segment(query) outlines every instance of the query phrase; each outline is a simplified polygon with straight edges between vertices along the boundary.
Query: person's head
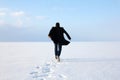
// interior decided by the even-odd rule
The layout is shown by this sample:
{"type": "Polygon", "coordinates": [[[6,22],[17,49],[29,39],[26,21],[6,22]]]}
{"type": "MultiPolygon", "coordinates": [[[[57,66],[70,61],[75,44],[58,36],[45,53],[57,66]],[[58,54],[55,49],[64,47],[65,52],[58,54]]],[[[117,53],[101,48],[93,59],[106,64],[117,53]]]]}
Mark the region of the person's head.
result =
{"type": "Polygon", "coordinates": [[[60,27],[60,23],[58,21],[56,24],[56,27],[60,27]]]}

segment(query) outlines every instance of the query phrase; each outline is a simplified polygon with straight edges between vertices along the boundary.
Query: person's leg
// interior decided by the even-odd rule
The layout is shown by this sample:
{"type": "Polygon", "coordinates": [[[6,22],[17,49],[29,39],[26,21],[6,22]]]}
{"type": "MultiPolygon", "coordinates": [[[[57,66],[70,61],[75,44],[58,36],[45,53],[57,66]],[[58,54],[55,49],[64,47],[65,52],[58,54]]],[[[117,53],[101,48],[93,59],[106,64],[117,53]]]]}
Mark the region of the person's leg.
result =
{"type": "Polygon", "coordinates": [[[58,50],[59,48],[58,53],[58,59],[57,57],[59,63],[60,61],[60,57],[62,49],[62,45],[58,44],[58,50]]]}
{"type": "Polygon", "coordinates": [[[55,58],[59,60],[57,61],[60,62],[60,57],[62,49],[62,45],[58,44],[55,44],[55,58]]]}
{"type": "Polygon", "coordinates": [[[55,48],[54,46],[55,54],[55,59],[58,53],[57,48],[57,44],[55,42],[55,48]]]}
{"type": "Polygon", "coordinates": [[[59,51],[58,52],[58,56],[62,55],[61,54],[62,49],[62,45],[58,44],[59,51]]]}

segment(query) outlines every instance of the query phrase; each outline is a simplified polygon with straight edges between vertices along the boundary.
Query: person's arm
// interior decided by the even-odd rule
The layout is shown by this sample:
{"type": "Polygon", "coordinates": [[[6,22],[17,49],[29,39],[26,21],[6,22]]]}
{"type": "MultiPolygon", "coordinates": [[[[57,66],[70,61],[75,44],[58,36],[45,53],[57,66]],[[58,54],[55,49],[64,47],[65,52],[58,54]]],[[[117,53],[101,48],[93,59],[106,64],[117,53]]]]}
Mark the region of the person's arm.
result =
{"type": "Polygon", "coordinates": [[[64,28],[63,29],[64,33],[66,34],[69,40],[71,40],[71,39],[70,35],[66,32],[64,28]]]}
{"type": "Polygon", "coordinates": [[[51,38],[53,31],[53,27],[52,27],[48,35],[49,38],[51,38]]]}

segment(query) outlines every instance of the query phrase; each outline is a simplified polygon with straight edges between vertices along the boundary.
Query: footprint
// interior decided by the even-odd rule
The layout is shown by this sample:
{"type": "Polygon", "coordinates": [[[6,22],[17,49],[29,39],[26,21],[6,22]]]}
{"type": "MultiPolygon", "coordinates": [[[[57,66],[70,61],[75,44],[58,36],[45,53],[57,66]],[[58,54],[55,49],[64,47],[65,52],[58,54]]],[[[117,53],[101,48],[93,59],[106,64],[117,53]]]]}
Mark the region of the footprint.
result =
{"type": "Polygon", "coordinates": [[[46,80],[46,78],[42,77],[44,78],[39,77],[39,78],[34,79],[37,80],[46,80]]]}
{"type": "Polygon", "coordinates": [[[42,73],[49,73],[50,71],[50,63],[46,63],[42,68],[42,73]]]}
{"type": "Polygon", "coordinates": [[[38,67],[40,66],[34,67],[36,68],[32,71],[34,72],[29,73],[32,75],[33,80],[67,80],[67,78],[64,74],[60,74],[56,72],[57,67],[59,67],[58,63],[52,60],[53,61],[47,62],[42,66],[38,67]]]}
{"type": "Polygon", "coordinates": [[[34,71],[30,73],[31,75],[36,74],[39,72],[34,72],[34,71]]]}
{"type": "Polygon", "coordinates": [[[50,68],[46,66],[45,65],[42,69],[42,73],[49,73],[50,72],[50,68]]]}
{"type": "Polygon", "coordinates": [[[40,78],[47,77],[49,75],[47,74],[39,74],[32,77],[35,78],[40,78]]]}
{"type": "Polygon", "coordinates": [[[62,80],[66,80],[67,78],[65,75],[61,74],[57,76],[61,77],[59,78],[62,78],[62,80]]]}
{"type": "Polygon", "coordinates": [[[65,75],[59,74],[49,74],[49,77],[48,75],[47,80],[67,80],[67,77],[65,75]]]}

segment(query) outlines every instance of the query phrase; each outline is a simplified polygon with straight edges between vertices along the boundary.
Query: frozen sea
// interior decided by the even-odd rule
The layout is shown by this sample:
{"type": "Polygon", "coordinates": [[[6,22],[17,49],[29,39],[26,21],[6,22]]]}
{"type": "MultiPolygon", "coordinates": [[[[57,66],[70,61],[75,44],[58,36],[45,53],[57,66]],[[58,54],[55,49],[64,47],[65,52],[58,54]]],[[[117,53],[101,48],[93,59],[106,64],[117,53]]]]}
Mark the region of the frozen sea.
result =
{"type": "Polygon", "coordinates": [[[120,42],[73,42],[71,43],[67,46],[63,46],[63,48],[61,56],[61,62],[57,62],[54,58],[54,46],[52,42],[0,42],[0,80],[120,80],[120,42]]]}

